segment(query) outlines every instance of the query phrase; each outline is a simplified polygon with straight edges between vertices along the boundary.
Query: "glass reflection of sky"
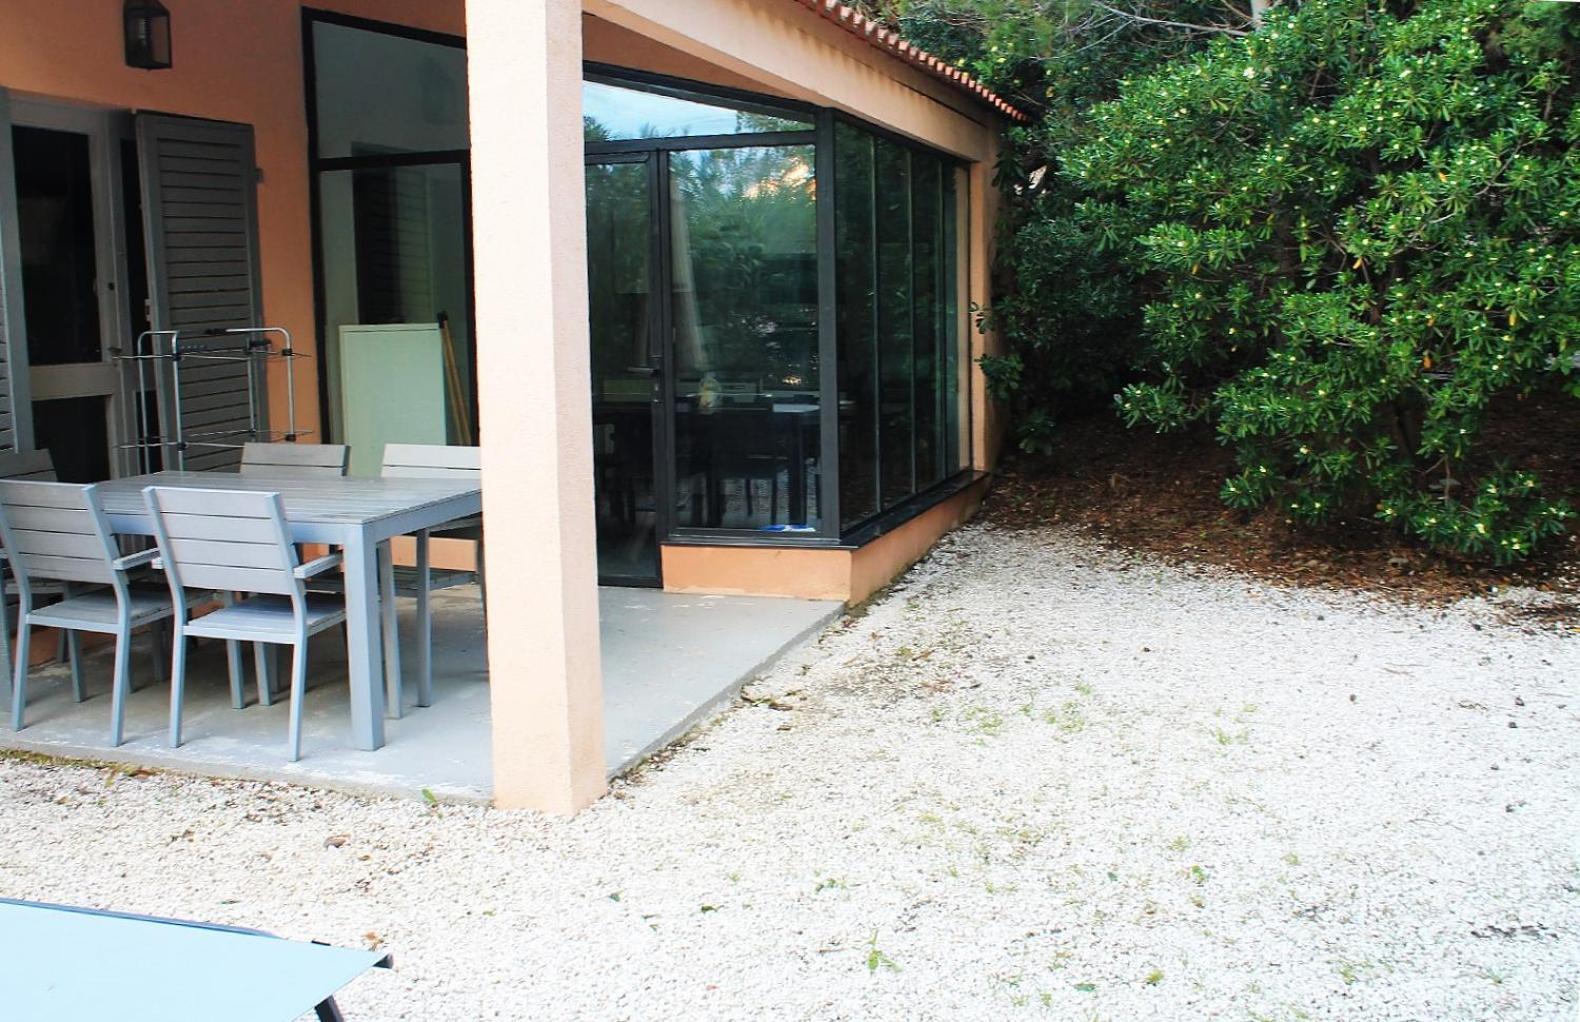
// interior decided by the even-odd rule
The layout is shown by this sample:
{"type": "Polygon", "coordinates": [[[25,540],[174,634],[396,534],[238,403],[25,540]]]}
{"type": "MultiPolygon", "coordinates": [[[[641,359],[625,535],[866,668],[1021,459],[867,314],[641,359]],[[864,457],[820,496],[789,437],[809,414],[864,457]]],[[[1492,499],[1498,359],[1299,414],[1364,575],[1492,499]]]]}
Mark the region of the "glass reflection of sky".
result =
{"type": "Polygon", "coordinates": [[[583,84],[584,117],[602,130],[599,137],[615,140],[693,136],[750,132],[811,129],[811,124],[749,112],[589,81],[583,84]]]}

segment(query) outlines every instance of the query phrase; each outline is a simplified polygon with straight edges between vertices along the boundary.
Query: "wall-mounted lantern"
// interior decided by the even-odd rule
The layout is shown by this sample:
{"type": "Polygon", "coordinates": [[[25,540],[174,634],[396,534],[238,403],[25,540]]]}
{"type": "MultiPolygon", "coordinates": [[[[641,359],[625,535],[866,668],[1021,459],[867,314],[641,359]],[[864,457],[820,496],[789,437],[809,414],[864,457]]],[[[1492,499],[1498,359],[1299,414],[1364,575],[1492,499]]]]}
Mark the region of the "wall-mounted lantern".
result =
{"type": "Polygon", "coordinates": [[[169,69],[172,65],[170,18],[169,10],[158,0],[125,0],[123,11],[125,46],[125,62],[129,67],[152,70],[169,69]]]}

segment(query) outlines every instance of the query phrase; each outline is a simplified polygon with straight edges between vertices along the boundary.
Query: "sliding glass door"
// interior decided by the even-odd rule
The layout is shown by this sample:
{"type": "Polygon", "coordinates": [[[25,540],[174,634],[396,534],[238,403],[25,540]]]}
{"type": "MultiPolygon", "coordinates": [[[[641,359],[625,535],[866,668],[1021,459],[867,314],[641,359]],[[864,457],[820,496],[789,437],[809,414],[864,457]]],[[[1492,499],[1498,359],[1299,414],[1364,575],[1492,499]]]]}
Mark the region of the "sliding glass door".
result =
{"type": "Polygon", "coordinates": [[[662,354],[658,339],[662,318],[656,282],[655,164],[651,156],[637,155],[586,164],[586,187],[590,348],[596,521],[600,580],[606,584],[655,585],[660,581],[659,538],[669,522],[661,499],[659,445],[663,388],[662,354]]]}
{"type": "Polygon", "coordinates": [[[822,527],[819,264],[814,123],[789,113],[652,84],[646,88],[591,76],[584,91],[595,482],[600,574],[605,583],[655,584],[660,580],[659,540],[685,537],[818,533],[822,527]]]}

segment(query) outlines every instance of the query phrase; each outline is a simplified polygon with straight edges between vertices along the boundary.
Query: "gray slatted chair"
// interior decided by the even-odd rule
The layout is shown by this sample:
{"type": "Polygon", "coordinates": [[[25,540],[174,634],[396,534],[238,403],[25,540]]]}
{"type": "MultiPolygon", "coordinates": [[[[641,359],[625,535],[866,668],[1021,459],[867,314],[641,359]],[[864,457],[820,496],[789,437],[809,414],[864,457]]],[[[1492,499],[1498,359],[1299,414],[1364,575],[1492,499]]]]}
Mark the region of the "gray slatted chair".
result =
{"type": "MultiPolygon", "coordinates": [[[[121,557],[98,499],[96,485],[0,480],[0,534],[19,588],[18,636],[11,711],[13,730],[24,726],[30,628],[47,625],[67,632],[73,637],[71,664],[74,695],[79,702],[86,698],[80,650],[74,640],[80,630],[114,635],[116,644],[112,700],[111,744],[119,746],[123,741],[125,704],[130,688],[131,631],[172,618],[175,612],[165,587],[134,586],[128,572],[152,561],[156,553],[151,550],[121,557]],[[61,601],[36,609],[33,605],[35,582],[48,579],[68,584],[61,601]],[[70,585],[89,585],[94,589],[80,594],[70,585]]],[[[214,598],[211,593],[194,593],[193,602],[214,598]]],[[[233,699],[240,681],[232,676],[233,699]]]]}
{"type": "Polygon", "coordinates": [[[289,736],[290,760],[299,760],[309,637],[344,622],[346,615],[343,598],[307,593],[305,582],[341,564],[338,552],[302,565],[289,534],[279,493],[153,487],[143,490],[154,529],[160,561],[176,603],[184,607],[183,594],[193,588],[253,594],[193,620],[183,611],[175,614],[169,740],[172,747],[180,746],[187,637],[199,637],[293,647],[289,736]]]}
{"type": "MultiPolygon", "coordinates": [[[[410,569],[396,569],[386,563],[387,578],[381,581],[381,588],[417,600],[418,705],[425,707],[432,703],[432,673],[430,592],[463,584],[474,574],[479,585],[486,622],[486,575],[484,569],[482,519],[480,515],[447,523],[442,528],[416,533],[416,566],[410,569]],[[471,540],[476,543],[476,573],[432,570],[429,561],[429,537],[471,540]]],[[[473,446],[386,444],[382,460],[381,476],[385,478],[422,478],[476,480],[481,478],[480,448],[473,446]]],[[[402,706],[400,680],[397,676],[394,683],[391,704],[398,716],[402,706]]]]}
{"type": "MultiPolygon", "coordinates": [[[[58,481],[50,450],[16,451],[0,453],[0,479],[52,482],[58,481]]],[[[9,673],[11,662],[10,633],[8,629],[10,606],[19,592],[14,578],[5,578],[3,591],[7,619],[0,622],[0,655],[9,673]]],[[[64,584],[52,581],[38,581],[33,588],[33,596],[57,597],[64,594],[64,584]]],[[[69,633],[62,632],[56,659],[66,660],[69,654],[69,633]]]]}
{"type": "MultiPolygon", "coordinates": [[[[350,447],[342,444],[320,444],[249,442],[244,444],[239,470],[240,474],[284,478],[337,478],[346,476],[349,465],[350,447]]],[[[271,706],[277,687],[277,664],[260,644],[254,649],[260,703],[271,706]]],[[[299,546],[298,556],[305,559],[305,554],[299,546]]]]}
{"type": "Polygon", "coordinates": [[[50,451],[44,450],[6,452],[0,455],[0,479],[10,479],[22,481],[38,481],[55,482],[57,478],[50,451]]]}
{"type": "Polygon", "coordinates": [[[239,471],[244,475],[265,475],[279,477],[344,477],[347,472],[350,450],[348,445],[329,444],[273,443],[249,442],[244,444],[239,471]]]}
{"type": "MultiPolygon", "coordinates": [[[[483,532],[481,516],[473,516],[415,534],[416,566],[394,566],[387,550],[380,554],[381,615],[386,667],[386,699],[388,712],[397,718],[404,714],[404,698],[401,662],[398,649],[394,601],[381,599],[384,593],[417,600],[418,706],[425,707],[432,704],[431,592],[466,584],[475,577],[482,593],[486,627],[486,577],[483,567],[483,532]],[[432,537],[470,540],[477,544],[477,567],[475,571],[431,569],[428,540],[432,537]]],[[[383,457],[380,477],[476,480],[481,476],[480,448],[473,446],[386,444],[383,457]]],[[[343,593],[343,580],[335,576],[315,582],[310,589],[343,593]]]]}

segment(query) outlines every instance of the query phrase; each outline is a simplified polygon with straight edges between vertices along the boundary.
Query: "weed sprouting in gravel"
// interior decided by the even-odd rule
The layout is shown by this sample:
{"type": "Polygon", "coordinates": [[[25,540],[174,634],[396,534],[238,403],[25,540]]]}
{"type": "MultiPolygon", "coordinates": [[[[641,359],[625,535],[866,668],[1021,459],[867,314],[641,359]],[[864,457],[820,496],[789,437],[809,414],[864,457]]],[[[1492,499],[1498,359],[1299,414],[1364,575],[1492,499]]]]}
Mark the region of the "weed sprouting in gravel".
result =
{"type": "Polygon", "coordinates": [[[877,946],[877,931],[874,930],[869,941],[865,963],[869,973],[875,973],[881,969],[898,972],[899,968],[898,964],[877,946]]]}
{"type": "Polygon", "coordinates": [[[1064,733],[1073,734],[1081,731],[1085,728],[1087,721],[1083,710],[1079,703],[1072,701],[1067,701],[1057,710],[1050,708],[1044,711],[1043,718],[1044,722],[1057,728],[1064,733]]]}
{"type": "Polygon", "coordinates": [[[1218,727],[1211,729],[1215,741],[1221,746],[1227,746],[1235,744],[1249,744],[1249,731],[1244,729],[1234,733],[1218,727]]]}
{"type": "Polygon", "coordinates": [[[967,707],[961,716],[969,732],[982,736],[996,736],[1001,733],[1004,722],[1002,714],[990,707],[982,706],[967,707]]]}

